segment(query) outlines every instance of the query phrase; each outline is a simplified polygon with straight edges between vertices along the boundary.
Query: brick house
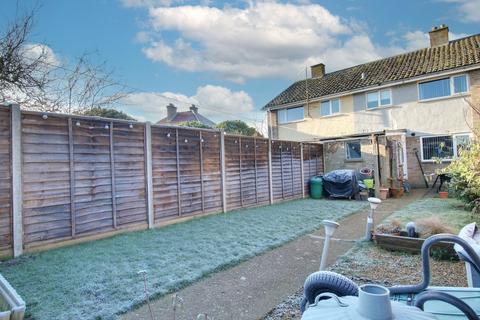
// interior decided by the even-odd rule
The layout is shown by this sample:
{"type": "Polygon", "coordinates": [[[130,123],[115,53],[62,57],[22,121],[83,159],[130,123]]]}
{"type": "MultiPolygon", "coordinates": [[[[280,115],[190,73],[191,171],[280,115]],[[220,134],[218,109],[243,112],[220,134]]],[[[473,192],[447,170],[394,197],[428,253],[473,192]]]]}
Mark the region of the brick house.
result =
{"type": "Polygon", "coordinates": [[[311,78],[294,83],[262,108],[268,112],[269,136],[273,139],[294,139],[300,141],[317,141],[324,145],[325,171],[342,168],[358,169],[364,167],[376,169],[379,174],[378,178],[383,186],[391,187],[403,179],[408,180],[413,187],[425,186],[425,176],[433,177],[436,169],[447,164],[472,137],[472,128],[480,124],[480,120],[472,111],[466,100],[480,104],[480,34],[452,41],[448,37],[448,26],[442,25],[430,30],[430,47],[382,59],[325,74],[325,64],[319,64],[311,67],[311,78]]]}

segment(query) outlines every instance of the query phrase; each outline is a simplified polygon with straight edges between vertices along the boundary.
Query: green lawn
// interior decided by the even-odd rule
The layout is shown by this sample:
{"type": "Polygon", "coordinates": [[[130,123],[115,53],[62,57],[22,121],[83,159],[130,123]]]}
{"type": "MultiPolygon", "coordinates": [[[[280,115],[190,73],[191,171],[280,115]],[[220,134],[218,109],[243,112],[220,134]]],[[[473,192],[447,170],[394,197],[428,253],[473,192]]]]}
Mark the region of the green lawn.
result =
{"type": "Polygon", "coordinates": [[[465,210],[461,201],[454,199],[425,198],[416,201],[397,211],[382,222],[387,223],[395,219],[401,222],[404,226],[407,222],[430,217],[437,217],[448,226],[452,227],[455,232],[458,232],[461,228],[467,224],[475,221],[478,223],[480,219],[477,215],[472,218],[470,211],[465,210]]]}
{"type": "Polygon", "coordinates": [[[0,263],[0,271],[26,301],[28,317],[38,320],[45,319],[110,319],[144,302],[142,278],[136,273],[140,270],[148,270],[149,293],[154,296],[162,295],[180,288],[208,274],[264,252],[320,227],[322,219],[339,219],[365,207],[365,202],[304,199],[274,205],[235,211],[225,214],[214,215],[158,229],[125,234],[106,239],[39,253],[26,255],[18,259],[0,263]]]}

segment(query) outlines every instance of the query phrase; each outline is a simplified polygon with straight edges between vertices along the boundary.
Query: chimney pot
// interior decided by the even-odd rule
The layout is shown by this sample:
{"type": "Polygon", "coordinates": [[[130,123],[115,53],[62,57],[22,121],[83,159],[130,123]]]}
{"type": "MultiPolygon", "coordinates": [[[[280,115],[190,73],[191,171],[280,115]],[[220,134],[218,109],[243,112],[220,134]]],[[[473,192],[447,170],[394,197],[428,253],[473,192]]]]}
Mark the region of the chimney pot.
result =
{"type": "Polygon", "coordinates": [[[442,24],[438,27],[434,26],[430,32],[429,31],[430,42],[430,46],[433,47],[444,45],[449,43],[449,29],[447,25],[443,24],[442,24]]]}
{"type": "Polygon", "coordinates": [[[193,103],[190,107],[190,111],[191,111],[196,114],[198,113],[198,107],[194,104],[193,103]]]}
{"type": "Polygon", "coordinates": [[[167,119],[168,121],[172,120],[175,116],[177,112],[177,107],[176,107],[172,103],[168,104],[166,108],[167,108],[167,119]]]}
{"type": "Polygon", "coordinates": [[[321,63],[319,63],[319,64],[311,66],[311,77],[314,78],[320,78],[324,76],[325,74],[325,64],[321,63]]]}

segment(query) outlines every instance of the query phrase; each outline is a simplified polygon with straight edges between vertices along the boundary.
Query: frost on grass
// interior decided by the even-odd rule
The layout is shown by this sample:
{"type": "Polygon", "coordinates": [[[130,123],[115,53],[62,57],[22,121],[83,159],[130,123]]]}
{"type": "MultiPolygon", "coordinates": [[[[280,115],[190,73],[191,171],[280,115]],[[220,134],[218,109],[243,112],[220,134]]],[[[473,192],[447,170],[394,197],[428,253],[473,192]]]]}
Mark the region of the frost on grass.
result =
{"type": "Polygon", "coordinates": [[[35,319],[111,319],[143,302],[145,298],[143,278],[137,274],[138,270],[146,270],[148,274],[148,291],[153,298],[178,289],[212,272],[235,264],[319,228],[323,219],[340,219],[366,206],[363,202],[316,200],[306,199],[270,206],[242,210],[201,218],[159,229],[119,235],[111,238],[26,256],[15,262],[0,262],[0,271],[17,290],[27,303],[28,316],[35,319]]]}

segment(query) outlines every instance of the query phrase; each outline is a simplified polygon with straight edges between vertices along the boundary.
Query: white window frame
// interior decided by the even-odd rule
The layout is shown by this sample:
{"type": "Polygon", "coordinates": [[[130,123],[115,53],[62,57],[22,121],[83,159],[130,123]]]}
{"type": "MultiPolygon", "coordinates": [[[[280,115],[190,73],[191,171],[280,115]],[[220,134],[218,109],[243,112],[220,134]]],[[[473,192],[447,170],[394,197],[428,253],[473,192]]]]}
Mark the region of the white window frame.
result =
{"type": "Polygon", "coordinates": [[[305,107],[303,106],[294,106],[296,107],[292,107],[281,109],[280,108],[277,112],[277,124],[280,125],[292,123],[304,121],[305,119],[305,107]],[[288,121],[288,110],[291,109],[296,109],[298,108],[302,108],[303,110],[303,115],[302,119],[295,120],[291,121],[288,121]],[[279,115],[280,111],[284,111],[287,112],[287,121],[283,122],[280,121],[280,117],[279,115]]]}
{"type": "Polygon", "coordinates": [[[332,98],[334,99],[325,100],[321,101],[320,104],[320,110],[319,110],[321,118],[322,117],[329,117],[335,115],[337,115],[341,113],[342,106],[341,99],[339,98],[332,98]],[[326,103],[327,101],[329,105],[329,114],[327,115],[322,115],[321,111],[321,107],[322,103],[326,103]],[[338,100],[339,106],[339,111],[334,113],[333,111],[332,113],[332,101],[334,100],[338,100]]]}
{"type": "Polygon", "coordinates": [[[384,89],[369,91],[365,92],[365,106],[366,110],[374,110],[391,106],[393,105],[393,101],[392,90],[391,88],[386,88],[384,89]],[[370,93],[376,93],[378,94],[378,98],[377,99],[378,105],[377,107],[369,108],[368,105],[368,94],[372,94],[370,93]],[[381,92],[385,92],[383,91],[389,91],[390,97],[390,102],[391,103],[382,105],[381,102],[381,92]]]}
{"type": "Polygon", "coordinates": [[[458,74],[447,77],[441,77],[439,78],[431,79],[417,83],[417,91],[418,101],[424,102],[428,101],[432,101],[444,99],[457,96],[462,96],[469,93],[470,89],[470,83],[469,74],[467,73],[461,73],[463,74],[458,74]],[[449,79],[450,85],[450,95],[426,99],[421,99],[420,96],[420,86],[421,84],[430,82],[438,80],[442,80],[443,79],[449,79]],[[467,89],[465,92],[455,93],[454,86],[454,78],[460,77],[465,75],[466,79],[466,83],[467,89]]]}
{"type": "Polygon", "coordinates": [[[352,140],[349,140],[344,142],[345,154],[345,160],[348,161],[363,161],[362,142],[362,140],[360,139],[356,139],[352,140]],[[349,158],[348,155],[348,143],[352,143],[353,142],[358,142],[360,145],[360,157],[358,158],[349,158]]]}
{"type": "Polygon", "coordinates": [[[455,134],[443,134],[435,135],[421,136],[420,139],[420,143],[421,161],[427,163],[432,163],[436,161],[432,159],[426,159],[424,158],[423,147],[423,139],[426,138],[431,138],[448,136],[452,137],[453,154],[453,158],[443,158],[442,161],[445,162],[450,162],[458,158],[458,156],[457,137],[462,136],[468,136],[472,141],[473,135],[470,133],[459,133],[455,134]]]}

